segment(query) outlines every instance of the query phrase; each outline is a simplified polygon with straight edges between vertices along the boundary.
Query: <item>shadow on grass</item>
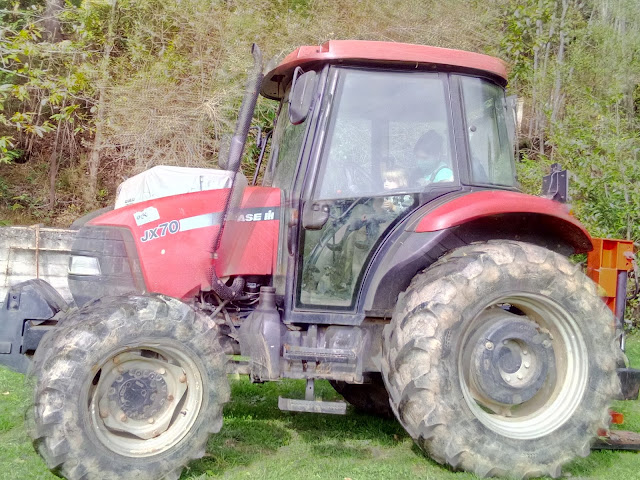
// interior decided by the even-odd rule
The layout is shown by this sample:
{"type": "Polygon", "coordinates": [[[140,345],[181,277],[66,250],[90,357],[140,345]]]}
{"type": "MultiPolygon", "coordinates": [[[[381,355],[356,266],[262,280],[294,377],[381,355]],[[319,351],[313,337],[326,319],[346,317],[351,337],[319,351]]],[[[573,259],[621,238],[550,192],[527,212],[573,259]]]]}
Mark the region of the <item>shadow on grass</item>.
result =
{"type": "MultiPolygon", "coordinates": [[[[376,446],[392,446],[408,437],[396,421],[359,413],[350,408],[346,416],[287,412],[278,410],[278,396],[293,398],[304,398],[305,381],[284,380],[279,382],[252,385],[246,377],[232,382],[232,394],[230,403],[226,405],[224,413],[224,424],[220,433],[210,438],[206,456],[190,464],[186,473],[191,478],[198,475],[220,475],[229,469],[248,465],[264,456],[271,454],[294,441],[310,444],[311,451],[318,457],[331,457],[367,459],[372,457],[371,449],[347,444],[351,440],[368,440],[376,446]]],[[[316,381],[316,396],[328,401],[342,400],[341,396],[325,381],[316,381]]]]}
{"type": "MultiPolygon", "coordinates": [[[[576,480],[590,478],[595,470],[599,470],[605,472],[611,468],[614,463],[618,461],[621,452],[608,450],[597,450],[592,452],[587,458],[578,458],[563,467],[563,472],[565,475],[570,474],[576,480]]],[[[638,478],[638,474],[636,470],[635,476],[617,477],[620,478],[638,478]]]]}
{"type": "Polygon", "coordinates": [[[358,447],[346,445],[343,441],[335,440],[327,443],[312,445],[311,447],[311,451],[315,457],[330,458],[349,458],[363,460],[374,458],[371,449],[364,447],[358,447]]]}

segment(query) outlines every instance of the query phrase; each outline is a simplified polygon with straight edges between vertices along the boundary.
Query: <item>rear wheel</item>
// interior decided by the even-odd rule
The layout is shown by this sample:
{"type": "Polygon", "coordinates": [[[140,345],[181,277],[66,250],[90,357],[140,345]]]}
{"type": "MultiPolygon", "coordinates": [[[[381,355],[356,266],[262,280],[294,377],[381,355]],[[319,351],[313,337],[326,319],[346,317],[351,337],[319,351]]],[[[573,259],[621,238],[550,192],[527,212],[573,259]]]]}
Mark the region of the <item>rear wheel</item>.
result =
{"type": "Polygon", "coordinates": [[[103,299],[72,313],[73,318],[61,328],[36,360],[41,367],[35,386],[34,405],[31,409],[31,434],[36,448],[53,471],[70,479],[109,479],[132,478],[141,479],[178,478],[186,462],[204,455],[208,434],[220,431],[222,423],[222,406],[230,397],[225,368],[226,358],[220,344],[218,330],[213,321],[198,314],[185,304],[175,299],[158,295],[103,299]]]}
{"type": "Polygon", "coordinates": [[[399,301],[391,323],[385,330],[383,374],[397,417],[418,445],[439,462],[483,476],[506,475],[524,478],[541,475],[560,476],[562,465],[579,455],[587,456],[598,429],[608,427],[610,399],[620,390],[615,369],[620,352],[614,341],[613,319],[588,278],[563,257],[543,248],[518,242],[491,242],[457,249],[416,277],[399,301]]]}

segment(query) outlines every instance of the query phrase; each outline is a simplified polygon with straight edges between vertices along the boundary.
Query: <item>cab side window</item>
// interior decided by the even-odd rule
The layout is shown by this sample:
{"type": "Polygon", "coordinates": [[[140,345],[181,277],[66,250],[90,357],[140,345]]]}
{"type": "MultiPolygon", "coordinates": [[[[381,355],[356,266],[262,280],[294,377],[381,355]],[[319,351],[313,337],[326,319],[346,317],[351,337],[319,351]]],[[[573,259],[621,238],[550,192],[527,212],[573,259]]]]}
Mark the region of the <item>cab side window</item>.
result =
{"type": "Polygon", "coordinates": [[[508,134],[506,117],[507,105],[504,90],[498,86],[486,80],[473,77],[461,77],[467,136],[469,146],[472,178],[475,183],[511,186],[516,185],[515,173],[513,169],[513,150],[508,134]]]}
{"type": "Polygon", "coordinates": [[[432,183],[444,181],[453,182],[454,178],[452,138],[449,123],[444,81],[438,74],[420,73],[379,72],[373,76],[370,72],[345,69],[340,76],[337,92],[337,101],[323,151],[322,171],[313,198],[322,199],[345,198],[350,196],[383,194],[383,173],[388,170],[403,170],[410,180],[407,190],[420,191],[432,183]]]}
{"type": "Polygon", "coordinates": [[[446,83],[446,76],[429,72],[396,72],[340,68],[338,75],[335,97],[326,129],[326,135],[320,156],[320,165],[309,203],[328,212],[328,219],[322,228],[302,230],[297,295],[297,306],[305,308],[333,308],[337,310],[348,310],[354,307],[364,274],[377,247],[394,227],[417,206],[418,193],[436,184],[456,182],[446,83]]]}
{"type": "Polygon", "coordinates": [[[290,123],[288,113],[288,102],[286,97],[285,97],[277,122],[272,141],[272,150],[267,170],[263,181],[263,185],[283,189],[288,199],[292,186],[293,178],[295,174],[297,163],[299,158],[307,124],[307,120],[300,124],[294,125],[290,123]]]}

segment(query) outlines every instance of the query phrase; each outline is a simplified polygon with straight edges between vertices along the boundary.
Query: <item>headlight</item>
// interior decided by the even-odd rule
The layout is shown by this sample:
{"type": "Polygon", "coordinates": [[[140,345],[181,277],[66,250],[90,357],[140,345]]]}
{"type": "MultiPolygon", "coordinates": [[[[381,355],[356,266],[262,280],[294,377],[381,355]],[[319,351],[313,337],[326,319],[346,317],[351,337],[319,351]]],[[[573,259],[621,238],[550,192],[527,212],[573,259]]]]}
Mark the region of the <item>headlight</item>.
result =
{"type": "Polygon", "coordinates": [[[84,256],[71,256],[69,263],[69,274],[76,275],[85,275],[96,276],[101,275],[101,272],[99,263],[98,258],[94,257],[84,256]]]}

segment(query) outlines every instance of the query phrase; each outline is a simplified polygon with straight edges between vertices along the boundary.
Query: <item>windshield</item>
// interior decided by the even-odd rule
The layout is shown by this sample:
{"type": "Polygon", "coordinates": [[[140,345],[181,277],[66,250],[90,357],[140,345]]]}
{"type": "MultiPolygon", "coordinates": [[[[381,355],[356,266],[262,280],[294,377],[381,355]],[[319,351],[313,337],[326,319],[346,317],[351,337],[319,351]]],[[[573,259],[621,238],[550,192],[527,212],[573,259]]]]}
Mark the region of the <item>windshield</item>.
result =
{"type": "Polygon", "coordinates": [[[322,157],[322,169],[314,193],[315,199],[330,199],[380,195],[391,188],[417,192],[437,183],[456,182],[445,82],[438,73],[410,72],[367,71],[354,69],[341,69],[339,77],[335,104],[322,157]]]}

